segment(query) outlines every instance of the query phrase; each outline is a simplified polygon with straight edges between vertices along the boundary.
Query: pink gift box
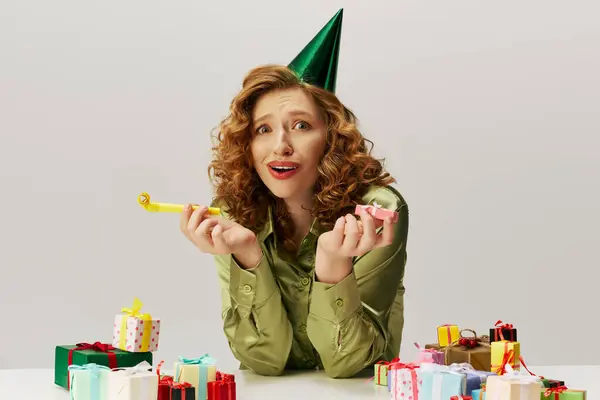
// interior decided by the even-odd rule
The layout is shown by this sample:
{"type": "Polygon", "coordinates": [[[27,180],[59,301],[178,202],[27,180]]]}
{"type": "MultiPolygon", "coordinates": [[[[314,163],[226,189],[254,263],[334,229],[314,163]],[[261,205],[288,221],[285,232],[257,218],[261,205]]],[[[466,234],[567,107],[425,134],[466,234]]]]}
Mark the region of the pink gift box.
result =
{"type": "Polygon", "coordinates": [[[441,365],[445,365],[445,353],[436,349],[430,349],[422,348],[419,344],[415,342],[414,345],[419,350],[416,363],[418,364],[425,363],[433,363],[441,365]]]}
{"type": "Polygon", "coordinates": [[[392,217],[392,223],[398,222],[399,215],[396,211],[385,209],[380,206],[376,203],[372,205],[356,205],[355,214],[359,214],[361,208],[365,210],[368,213],[374,218],[379,220],[383,220],[388,217],[392,217]]]}

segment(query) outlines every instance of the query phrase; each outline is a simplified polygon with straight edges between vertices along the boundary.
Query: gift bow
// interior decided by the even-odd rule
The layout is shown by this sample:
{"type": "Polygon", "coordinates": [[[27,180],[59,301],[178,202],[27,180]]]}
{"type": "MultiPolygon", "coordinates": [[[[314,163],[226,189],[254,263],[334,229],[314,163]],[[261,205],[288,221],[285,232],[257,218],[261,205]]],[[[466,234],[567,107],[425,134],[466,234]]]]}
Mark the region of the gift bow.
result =
{"type": "Polygon", "coordinates": [[[229,382],[235,382],[235,376],[232,374],[228,374],[217,371],[216,374],[216,381],[229,382]]]}
{"type": "Polygon", "coordinates": [[[544,393],[544,396],[547,397],[551,396],[553,394],[558,395],[568,390],[568,389],[565,385],[551,388],[547,388],[544,393]]]}
{"type": "Polygon", "coordinates": [[[502,322],[504,321],[498,320],[495,324],[496,329],[513,329],[513,324],[507,324],[502,322]]]}
{"type": "Polygon", "coordinates": [[[457,375],[462,375],[462,373],[455,370],[449,366],[431,363],[425,363],[420,365],[420,368],[421,372],[436,372],[447,373],[457,375]]]}
{"type": "Polygon", "coordinates": [[[133,304],[131,308],[124,307],[120,310],[128,315],[127,316],[135,317],[139,319],[146,320],[152,320],[152,318],[150,314],[144,313],[139,313],[143,305],[143,304],[137,297],[135,298],[134,299],[133,304]]]}
{"type": "Polygon", "coordinates": [[[510,351],[504,353],[503,359],[501,365],[497,368],[496,372],[500,375],[502,375],[510,368],[511,372],[513,370],[511,364],[514,360],[514,350],[508,350],[510,351]]]}
{"type": "Polygon", "coordinates": [[[474,367],[471,364],[467,363],[452,363],[452,364],[448,366],[452,371],[462,373],[471,372],[475,371],[474,367]]]}
{"type": "Polygon", "coordinates": [[[147,372],[151,371],[152,367],[147,361],[143,361],[133,367],[128,367],[116,368],[112,370],[115,371],[124,371],[126,375],[133,375],[137,373],[147,372]]]}
{"type": "Polygon", "coordinates": [[[179,362],[183,364],[192,365],[196,364],[196,365],[200,364],[201,365],[211,365],[216,363],[216,360],[211,357],[207,354],[204,355],[198,358],[194,358],[190,359],[182,357],[179,357],[179,362]]]}
{"type": "Polygon", "coordinates": [[[539,377],[527,374],[527,373],[514,370],[510,364],[505,365],[505,373],[500,378],[504,380],[516,379],[525,384],[530,383],[542,383],[539,377]]]}
{"type": "Polygon", "coordinates": [[[88,343],[78,343],[76,344],[76,348],[73,350],[92,350],[94,351],[107,353],[111,350],[116,350],[116,348],[109,344],[102,343],[98,341],[97,341],[92,344],[88,343]]]}
{"type": "Polygon", "coordinates": [[[69,371],[78,370],[88,370],[93,375],[91,376],[98,377],[99,375],[101,370],[105,370],[109,371],[111,370],[108,366],[101,365],[94,363],[87,363],[89,364],[79,365],[69,365],[68,368],[69,371]]]}

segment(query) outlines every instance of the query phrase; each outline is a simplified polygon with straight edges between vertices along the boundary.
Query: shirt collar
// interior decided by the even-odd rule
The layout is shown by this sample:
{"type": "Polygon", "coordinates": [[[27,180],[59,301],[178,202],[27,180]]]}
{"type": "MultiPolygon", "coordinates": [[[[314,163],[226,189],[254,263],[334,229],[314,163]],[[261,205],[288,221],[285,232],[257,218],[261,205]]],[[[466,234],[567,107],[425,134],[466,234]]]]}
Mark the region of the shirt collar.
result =
{"type": "MultiPolygon", "coordinates": [[[[262,243],[271,235],[275,236],[274,222],[273,207],[269,203],[268,207],[267,218],[263,227],[257,235],[258,240],[262,243]]],[[[311,225],[309,233],[317,237],[319,237],[323,232],[323,228],[316,217],[311,225]]]]}

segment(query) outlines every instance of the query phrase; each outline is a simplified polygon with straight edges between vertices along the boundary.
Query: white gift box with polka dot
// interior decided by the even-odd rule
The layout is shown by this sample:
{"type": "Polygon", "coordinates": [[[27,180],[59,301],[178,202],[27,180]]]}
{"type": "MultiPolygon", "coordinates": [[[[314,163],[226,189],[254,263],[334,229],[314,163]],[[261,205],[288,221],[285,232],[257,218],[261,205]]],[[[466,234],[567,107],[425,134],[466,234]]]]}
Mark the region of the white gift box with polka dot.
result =
{"type": "Polygon", "coordinates": [[[144,320],[126,315],[116,315],[113,332],[113,346],[119,349],[130,352],[152,352],[157,350],[158,348],[160,332],[160,319],[144,320]],[[126,340],[123,346],[120,345],[122,318],[127,318],[126,327],[126,340]],[[150,337],[147,350],[142,349],[142,340],[143,340],[145,331],[149,332],[150,337]],[[150,324],[149,328],[145,327],[150,324]]]}

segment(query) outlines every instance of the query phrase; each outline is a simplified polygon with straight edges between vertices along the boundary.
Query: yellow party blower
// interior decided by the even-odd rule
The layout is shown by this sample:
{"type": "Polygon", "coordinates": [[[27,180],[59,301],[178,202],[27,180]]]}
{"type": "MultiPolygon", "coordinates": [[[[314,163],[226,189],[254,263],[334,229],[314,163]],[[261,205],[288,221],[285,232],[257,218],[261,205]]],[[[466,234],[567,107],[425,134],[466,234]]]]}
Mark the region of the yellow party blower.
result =
{"type": "MultiPolygon", "coordinates": [[[[148,211],[151,212],[163,212],[180,213],[184,210],[184,205],[180,204],[165,203],[151,202],[150,197],[148,193],[144,192],[138,196],[138,203],[148,211]]],[[[209,206],[208,211],[208,215],[220,215],[220,208],[210,207],[209,206]]],[[[192,206],[193,210],[199,207],[197,206],[192,206]]]]}

